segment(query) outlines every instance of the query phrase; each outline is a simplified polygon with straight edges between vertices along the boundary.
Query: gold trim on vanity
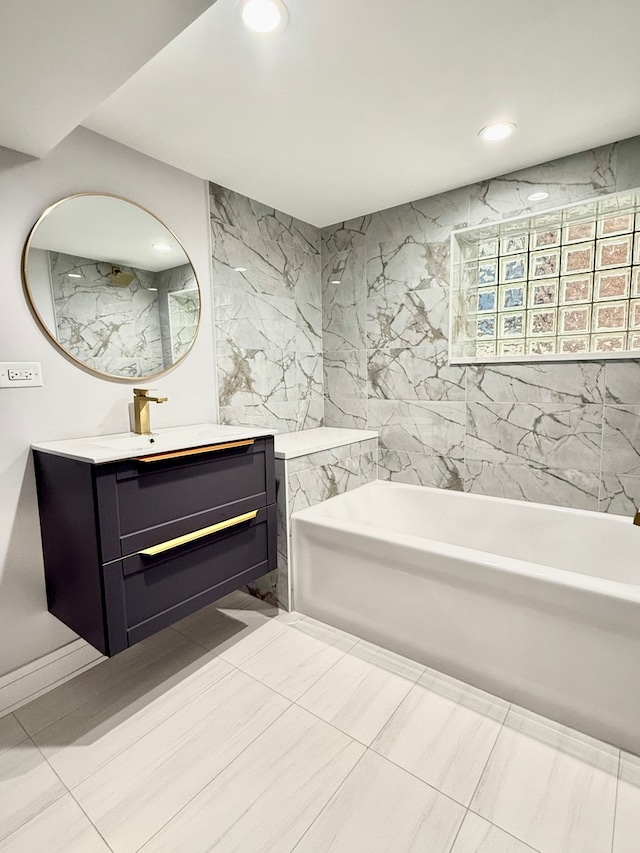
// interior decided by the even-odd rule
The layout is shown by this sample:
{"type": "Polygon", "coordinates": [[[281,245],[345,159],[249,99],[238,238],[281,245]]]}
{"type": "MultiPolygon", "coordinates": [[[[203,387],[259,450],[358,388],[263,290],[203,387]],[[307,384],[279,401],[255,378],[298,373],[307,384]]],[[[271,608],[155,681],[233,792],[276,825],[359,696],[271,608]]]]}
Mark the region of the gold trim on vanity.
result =
{"type": "Polygon", "coordinates": [[[239,524],[254,519],[258,513],[258,509],[210,526],[162,543],[140,551],[139,554],[147,556],[154,556],[175,548],[184,545],[239,524]]]}
{"type": "Polygon", "coordinates": [[[255,439],[244,440],[219,444],[203,446],[177,451],[166,452],[150,456],[138,457],[136,461],[145,463],[149,463],[177,458],[218,451],[239,447],[251,446],[255,443],[255,439]]]}

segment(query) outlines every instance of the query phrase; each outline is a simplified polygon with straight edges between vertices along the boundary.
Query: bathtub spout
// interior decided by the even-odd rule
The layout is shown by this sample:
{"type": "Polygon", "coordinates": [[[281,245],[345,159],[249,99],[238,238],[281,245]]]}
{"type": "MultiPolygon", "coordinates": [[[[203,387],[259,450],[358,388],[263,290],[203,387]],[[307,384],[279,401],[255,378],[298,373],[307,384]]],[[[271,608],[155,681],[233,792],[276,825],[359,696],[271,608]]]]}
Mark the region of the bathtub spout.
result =
{"type": "Polygon", "coordinates": [[[633,519],[633,524],[639,526],[640,526],[640,510],[637,510],[633,519]]]}

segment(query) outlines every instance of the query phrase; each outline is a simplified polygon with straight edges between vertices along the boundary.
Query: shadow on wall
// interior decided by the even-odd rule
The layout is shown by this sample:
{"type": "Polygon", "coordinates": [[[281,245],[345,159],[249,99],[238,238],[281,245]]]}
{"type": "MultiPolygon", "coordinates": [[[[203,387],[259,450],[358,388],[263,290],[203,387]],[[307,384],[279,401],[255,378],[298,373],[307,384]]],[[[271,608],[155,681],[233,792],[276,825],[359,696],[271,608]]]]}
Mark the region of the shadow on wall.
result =
{"type": "MultiPolygon", "coordinates": [[[[8,665],[12,670],[10,638],[4,636],[2,625],[4,621],[2,613],[4,607],[11,607],[13,620],[19,619],[26,625],[27,632],[32,635],[56,635],[58,647],[74,640],[77,636],[48,612],[42,577],[44,573],[33,460],[30,451],[25,451],[2,473],[9,480],[18,481],[22,469],[21,485],[3,567],[0,573],[0,644],[9,656],[8,665]]],[[[23,663],[20,649],[14,649],[16,667],[23,663]]],[[[13,508],[4,506],[3,511],[9,514],[13,508]]]]}
{"type": "Polygon", "coordinates": [[[25,165],[29,164],[38,159],[39,158],[29,155],[7,148],[0,146],[0,158],[3,164],[2,171],[4,172],[8,172],[25,165]]]}

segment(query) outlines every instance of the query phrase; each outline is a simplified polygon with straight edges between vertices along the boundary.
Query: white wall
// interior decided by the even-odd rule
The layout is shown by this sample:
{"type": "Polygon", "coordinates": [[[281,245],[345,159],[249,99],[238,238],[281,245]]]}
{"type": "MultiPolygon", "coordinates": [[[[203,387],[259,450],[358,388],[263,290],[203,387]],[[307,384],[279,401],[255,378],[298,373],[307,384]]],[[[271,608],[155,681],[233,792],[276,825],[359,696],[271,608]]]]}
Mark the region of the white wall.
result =
{"type": "Polygon", "coordinates": [[[158,427],[217,420],[211,292],[207,191],[205,182],[89,131],[79,128],[40,161],[0,147],[0,361],[41,361],[45,387],[19,390],[0,389],[0,676],[73,640],[76,636],[47,611],[34,478],[29,448],[32,442],[129,430],[128,407],[133,384],[95,378],[70,362],[52,346],[31,317],[22,289],[20,267],[22,247],[33,224],[46,206],[70,194],[83,191],[103,191],[123,195],[150,209],[179,236],[195,267],[202,291],[203,316],[199,338],[186,360],[167,375],[153,382],[170,401],[153,411],[154,425],[158,427]]]}

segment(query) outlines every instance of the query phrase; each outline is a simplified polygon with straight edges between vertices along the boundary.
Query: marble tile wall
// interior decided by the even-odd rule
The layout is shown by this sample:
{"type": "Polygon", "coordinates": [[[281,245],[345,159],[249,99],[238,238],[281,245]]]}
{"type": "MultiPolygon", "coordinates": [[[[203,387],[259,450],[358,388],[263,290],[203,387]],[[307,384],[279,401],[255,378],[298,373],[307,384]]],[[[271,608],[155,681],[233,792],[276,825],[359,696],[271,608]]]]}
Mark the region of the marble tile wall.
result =
{"type": "Polygon", "coordinates": [[[172,352],[172,360],[177,361],[187,353],[191,346],[197,332],[200,313],[200,300],[198,291],[193,291],[188,294],[168,294],[169,302],[169,323],[172,352]]]}
{"type": "Polygon", "coordinates": [[[320,256],[320,229],[215,184],[210,184],[210,205],[217,361],[220,414],[222,423],[237,422],[273,428],[286,432],[321,426],[323,422],[322,304],[320,256]]]}
{"type": "Polygon", "coordinates": [[[156,284],[158,291],[163,359],[167,366],[178,360],[188,352],[197,334],[201,308],[200,295],[193,267],[188,263],[183,265],[165,270],[156,273],[156,284]],[[181,295],[173,297],[169,295],[177,292],[181,295]]]}
{"type": "Polygon", "coordinates": [[[291,562],[290,531],[290,517],[293,512],[310,507],[322,501],[377,479],[378,444],[375,438],[362,441],[285,460],[276,458],[278,568],[248,586],[249,591],[254,595],[289,611],[293,606],[293,579],[291,562]]]}
{"type": "Polygon", "coordinates": [[[322,230],[322,268],[324,348],[325,425],[376,429],[380,432],[379,474],[381,478],[507,497],[627,514],[640,502],[640,361],[448,366],[447,361],[449,258],[450,230],[640,186],[640,136],[332,226],[322,230]],[[537,205],[528,201],[528,195],[542,188],[550,197],[537,205]]]}
{"type": "Polygon", "coordinates": [[[124,266],[121,270],[135,274],[135,280],[126,287],[114,287],[111,282],[112,264],[55,252],[49,252],[52,291],[57,338],[63,346],[85,364],[103,372],[130,377],[150,375],[163,371],[188,351],[196,335],[200,310],[200,300],[193,266],[186,264],[159,272],[124,266]],[[188,296],[169,298],[170,292],[189,290],[188,296]],[[79,279],[67,277],[69,272],[82,275],[79,279]]]}
{"type": "Polygon", "coordinates": [[[147,288],[156,286],[155,273],[124,266],[122,271],[135,273],[136,278],[128,287],[116,287],[111,284],[112,264],[50,251],[51,280],[57,339],[67,350],[85,364],[101,372],[130,377],[154,374],[164,369],[158,302],[158,293],[147,288]],[[82,279],[68,278],[69,271],[80,274],[82,279]]]}

